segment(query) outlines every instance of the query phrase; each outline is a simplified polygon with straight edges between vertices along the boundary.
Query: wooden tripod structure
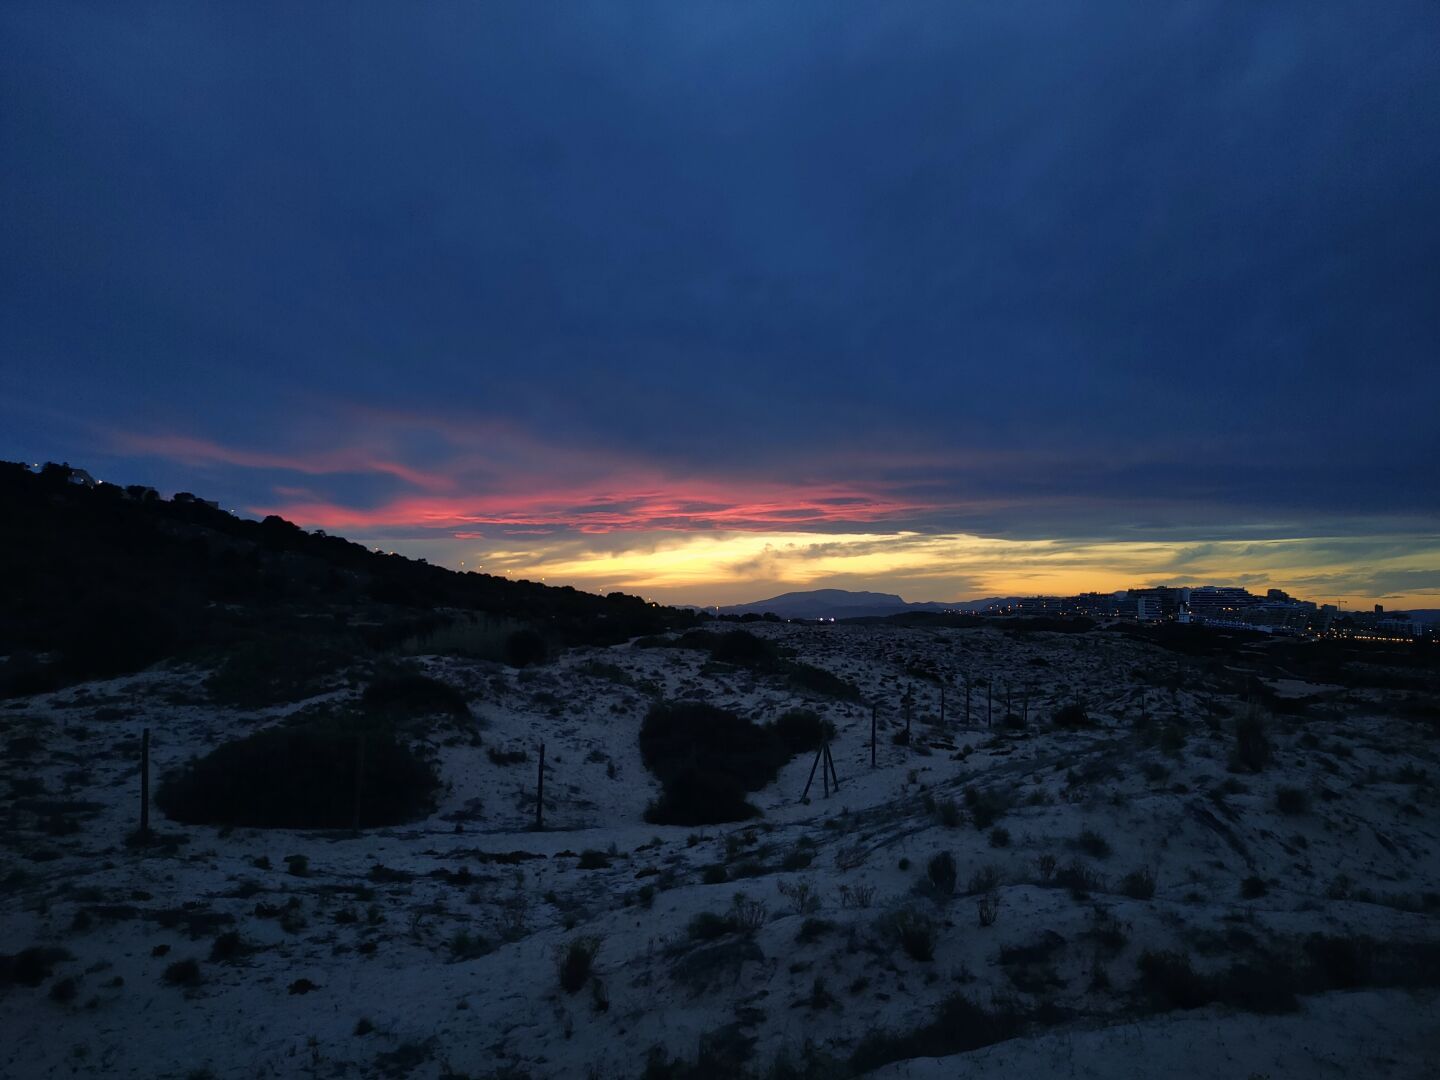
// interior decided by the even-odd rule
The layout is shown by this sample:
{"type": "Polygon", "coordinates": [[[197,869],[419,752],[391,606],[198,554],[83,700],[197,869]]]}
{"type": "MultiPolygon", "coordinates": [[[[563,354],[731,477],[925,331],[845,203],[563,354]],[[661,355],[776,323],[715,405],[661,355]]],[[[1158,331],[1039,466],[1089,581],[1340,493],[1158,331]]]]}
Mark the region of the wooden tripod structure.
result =
{"type": "Polygon", "coordinates": [[[801,798],[802,803],[808,798],[808,793],[812,785],[816,771],[823,765],[822,780],[824,794],[827,799],[831,792],[832,781],[834,789],[837,793],[840,786],[830,749],[830,742],[827,738],[821,744],[817,750],[815,759],[801,798]]]}

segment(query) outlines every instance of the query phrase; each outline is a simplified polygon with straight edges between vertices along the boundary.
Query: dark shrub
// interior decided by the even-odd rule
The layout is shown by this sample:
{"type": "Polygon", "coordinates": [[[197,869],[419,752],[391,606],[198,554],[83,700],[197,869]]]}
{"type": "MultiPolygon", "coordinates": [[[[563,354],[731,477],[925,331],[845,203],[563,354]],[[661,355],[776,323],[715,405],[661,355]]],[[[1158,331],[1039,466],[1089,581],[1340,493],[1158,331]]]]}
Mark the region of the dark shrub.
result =
{"type": "Polygon", "coordinates": [[[1024,1025],[1024,1017],[1012,1006],[996,1005],[988,1010],[958,993],[944,1001],[933,1021],[907,1034],[873,1034],[864,1039],[850,1059],[849,1065],[854,1075],[867,1074],[891,1062],[923,1057],[944,1057],[974,1050],[1013,1038],[1020,1033],[1024,1025]]]}
{"type": "Polygon", "coordinates": [[[580,855],[577,864],[578,868],[584,870],[605,869],[610,865],[608,855],[604,852],[592,849],[585,849],[580,855]]]}
{"type": "Polygon", "coordinates": [[[649,805],[644,819],[655,824],[702,825],[746,820],[759,815],[760,810],[747,801],[744,786],[731,774],[693,768],[676,775],[664,786],[661,796],[649,805]]]}
{"type": "Polygon", "coordinates": [[[834,923],[829,920],[811,917],[805,919],[795,939],[797,943],[806,944],[814,941],[834,929],[834,923]]]}
{"type": "MultiPolygon", "coordinates": [[[[775,662],[778,658],[778,651],[773,644],[746,631],[735,631],[719,634],[713,640],[710,651],[714,660],[739,666],[762,668],[775,662]]],[[[692,637],[693,633],[685,635],[685,640],[692,637]]]]}
{"type": "Polygon", "coordinates": [[[0,986],[10,983],[31,987],[37,987],[52,974],[55,965],[61,961],[71,959],[71,954],[64,948],[32,946],[14,955],[0,955],[0,986]]]}
{"type": "Polygon", "coordinates": [[[1302,789],[1291,787],[1283,787],[1277,790],[1275,800],[1277,809],[1282,813],[1288,815],[1301,815],[1307,812],[1309,808],[1309,799],[1307,793],[1302,789]]]}
{"type": "Polygon", "coordinates": [[[775,731],[790,753],[795,754],[816,750],[825,737],[829,734],[828,726],[815,712],[805,709],[792,709],[781,715],[774,723],[775,731]]]}
{"type": "Polygon", "coordinates": [[[954,857],[948,852],[941,852],[932,857],[927,864],[927,875],[930,885],[936,893],[942,896],[953,895],[956,885],[957,872],[954,857]]]}
{"type": "Polygon", "coordinates": [[[1078,729],[1090,727],[1092,722],[1084,705],[1078,702],[1064,706],[1055,712],[1052,718],[1052,722],[1055,727],[1065,729],[1078,729]]]}
{"type": "Polygon", "coordinates": [[[888,920],[889,929],[907,954],[916,961],[927,962],[933,960],[937,932],[934,922],[919,912],[905,910],[894,913],[888,920]]]}
{"type": "Polygon", "coordinates": [[[1243,880],[1240,887],[1241,896],[1246,899],[1257,899],[1267,894],[1268,886],[1260,876],[1252,875],[1243,880]]]}
{"type": "Polygon", "coordinates": [[[73,1001],[77,997],[79,989],[79,981],[74,975],[58,979],[50,988],[49,993],[50,998],[60,1004],[67,1004],[73,1001]]]}
{"type": "Polygon", "coordinates": [[[1091,891],[1103,891],[1105,887],[1104,878],[1080,861],[1074,860],[1066,866],[1055,871],[1051,881],[1055,886],[1069,889],[1075,899],[1084,899],[1091,891]]]}
{"type": "Polygon", "coordinates": [[[1193,970],[1189,958],[1178,952],[1146,950],[1138,959],[1142,987],[1161,1009],[1191,1009],[1200,1007],[1215,999],[1207,979],[1193,970]]]}
{"type": "Polygon", "coordinates": [[[1122,879],[1119,886],[1121,893],[1133,899],[1146,900],[1152,899],[1155,891],[1155,879],[1153,873],[1147,868],[1142,867],[1132,871],[1122,879]]]}
{"type": "Polygon", "coordinates": [[[366,688],[361,701],[367,710],[388,715],[399,713],[410,715],[441,713],[463,721],[471,717],[466,699],[459,691],[443,682],[418,673],[407,672],[377,679],[366,688]]]}
{"type": "Polygon", "coordinates": [[[791,661],[784,664],[783,669],[787,675],[789,681],[795,688],[843,700],[859,701],[862,696],[858,687],[826,670],[807,664],[791,661]]]}
{"type": "Polygon", "coordinates": [[[1107,858],[1112,852],[1111,845],[1103,836],[1091,829],[1081,831],[1075,842],[1078,848],[1093,857],[1100,858],[1107,858]]]}
{"type": "Polygon", "coordinates": [[[1269,958],[1262,963],[1237,963],[1213,979],[1215,999],[1231,1007],[1262,1014],[1276,1014],[1292,1012],[1300,1008],[1296,993],[1299,979],[1279,958],[1269,958]]]}
{"type": "Polygon", "coordinates": [[[192,958],[172,963],[165,970],[163,978],[166,983],[177,986],[197,986],[201,980],[200,968],[198,962],[192,958]]]}
{"type": "Polygon", "coordinates": [[[544,638],[535,630],[526,628],[514,631],[506,637],[504,650],[506,664],[512,667],[521,668],[543,663],[547,656],[547,648],[544,638]]]}
{"type": "MultiPolygon", "coordinates": [[[[186,823],[266,827],[347,827],[355,821],[358,737],[338,728],[318,726],[272,728],[225,744],[167,776],[159,787],[155,803],[172,819],[186,823]]],[[[391,735],[376,730],[365,735],[358,821],[364,826],[390,825],[415,820],[431,812],[431,795],[439,782],[431,766],[391,735]]]]}
{"type": "Polygon", "coordinates": [[[988,839],[991,847],[998,848],[1009,847],[1011,840],[1011,836],[1007,829],[998,826],[992,829],[988,839]]]}
{"type": "Polygon", "coordinates": [[[171,613],[156,603],[136,597],[126,599],[98,600],[76,610],[60,632],[59,646],[66,674],[73,679],[101,678],[138,670],[172,654],[180,644],[180,626],[171,613]]]}
{"type": "Polygon", "coordinates": [[[600,939],[593,937],[583,937],[570,941],[561,954],[559,975],[562,989],[569,994],[575,994],[585,986],[589,980],[593,967],[593,961],[600,945],[600,939]]]}
{"type": "Polygon", "coordinates": [[[209,958],[211,962],[228,962],[240,959],[248,950],[244,944],[238,932],[232,930],[221,934],[213,942],[209,958]]]}
{"type": "Polygon", "coordinates": [[[937,802],[935,806],[936,817],[940,824],[948,828],[956,828],[962,823],[963,817],[961,810],[952,798],[947,798],[937,802]]]}
{"type": "Polygon", "coordinates": [[[973,787],[967,787],[964,793],[964,799],[973,823],[978,830],[986,830],[992,827],[1008,808],[1009,802],[1006,795],[996,790],[983,790],[973,787]]]}
{"type": "Polygon", "coordinates": [[[1348,989],[1361,986],[1367,981],[1372,967],[1373,943],[1367,939],[1354,937],[1344,938],[1316,933],[1305,941],[1305,952],[1322,984],[1331,988],[1348,989]]]}
{"type": "Polygon", "coordinates": [[[249,708],[298,700],[322,692],[327,678],[348,661],[349,655],[331,642],[299,635],[260,638],[243,642],[231,648],[219,669],[206,680],[205,685],[214,699],[222,703],[249,708]]]}
{"type": "Polygon", "coordinates": [[[690,921],[687,927],[688,936],[694,940],[707,941],[714,940],[736,930],[736,926],[732,918],[711,912],[702,912],[695,915],[690,921]]]}
{"type": "Polygon", "coordinates": [[[522,749],[503,751],[490,746],[487,750],[487,756],[492,764],[503,766],[518,764],[525,762],[528,756],[526,751],[522,749]]]}
{"type": "Polygon", "coordinates": [[[790,759],[792,753],[774,727],[761,727],[730,712],[698,701],[655,704],[646,716],[639,735],[642,760],[663,784],[663,795],[647,810],[647,820],[658,823],[689,825],[714,824],[750,818],[759,812],[744,799],[745,792],[758,790],[774,779],[780,767],[790,759]]]}
{"type": "Polygon", "coordinates": [[[1263,720],[1259,712],[1253,710],[1246,715],[1237,719],[1235,725],[1235,742],[1230,761],[1230,771],[1259,773],[1269,764],[1271,757],[1271,746],[1265,734],[1263,720]]]}

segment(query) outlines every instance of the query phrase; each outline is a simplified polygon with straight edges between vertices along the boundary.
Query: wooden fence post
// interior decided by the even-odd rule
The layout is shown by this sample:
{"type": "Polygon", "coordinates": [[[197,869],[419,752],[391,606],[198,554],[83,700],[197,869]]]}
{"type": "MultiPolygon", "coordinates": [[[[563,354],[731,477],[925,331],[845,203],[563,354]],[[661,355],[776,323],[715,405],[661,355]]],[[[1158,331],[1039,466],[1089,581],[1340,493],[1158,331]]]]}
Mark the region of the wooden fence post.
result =
{"type": "Polygon", "coordinates": [[[151,733],[148,727],[142,731],[140,817],[139,834],[142,841],[148,839],[149,835],[150,773],[150,751],[151,733]]]}
{"type": "Polygon", "coordinates": [[[870,744],[872,768],[876,767],[876,754],[877,734],[878,712],[878,704],[872,701],[872,716],[870,744]]]}
{"type": "Polygon", "coordinates": [[[545,745],[542,741],[539,747],[539,757],[537,787],[536,819],[535,826],[537,831],[543,831],[543,804],[545,745]]]}
{"type": "Polygon", "coordinates": [[[358,836],[360,828],[362,805],[363,775],[365,752],[365,737],[362,733],[357,736],[356,744],[352,832],[358,836]]]}

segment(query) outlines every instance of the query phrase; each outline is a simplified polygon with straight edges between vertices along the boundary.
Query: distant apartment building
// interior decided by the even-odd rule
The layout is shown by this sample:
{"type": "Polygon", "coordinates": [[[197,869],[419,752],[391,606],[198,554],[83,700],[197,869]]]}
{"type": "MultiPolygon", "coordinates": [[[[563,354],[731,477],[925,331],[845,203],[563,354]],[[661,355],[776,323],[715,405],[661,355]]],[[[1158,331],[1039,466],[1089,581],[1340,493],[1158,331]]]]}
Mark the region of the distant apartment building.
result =
{"type": "Polygon", "coordinates": [[[1189,608],[1194,618],[1200,621],[1234,621],[1247,610],[1263,602],[1261,598],[1253,595],[1243,588],[1231,587],[1204,586],[1190,590],[1189,608]]]}

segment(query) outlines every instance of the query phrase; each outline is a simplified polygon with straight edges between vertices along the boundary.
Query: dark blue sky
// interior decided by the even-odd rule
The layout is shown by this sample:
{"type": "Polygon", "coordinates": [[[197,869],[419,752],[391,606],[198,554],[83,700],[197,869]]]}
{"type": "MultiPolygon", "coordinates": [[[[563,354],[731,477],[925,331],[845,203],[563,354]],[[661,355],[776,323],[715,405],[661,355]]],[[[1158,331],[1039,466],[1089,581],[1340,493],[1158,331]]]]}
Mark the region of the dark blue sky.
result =
{"type": "Polygon", "coordinates": [[[11,3],[0,22],[0,457],[81,462],[117,479],[201,491],[249,513],[278,509],[305,523],[470,563],[704,600],[706,575],[645,577],[643,554],[688,549],[720,584],[742,569],[762,583],[884,584],[945,599],[983,588],[1028,591],[955,537],[1013,542],[1017,566],[1041,550],[1101,552],[1074,565],[1099,584],[1192,571],[1230,580],[1278,580],[1343,598],[1440,596],[1440,3],[687,3],[360,5],[11,3]],[[819,532],[865,548],[864,562],[753,564],[755,537],[773,536],[772,551],[819,532]],[[1168,563],[1127,556],[1132,544],[1163,545],[1168,563]],[[953,539],[920,560],[914,537],[953,539]]]}

